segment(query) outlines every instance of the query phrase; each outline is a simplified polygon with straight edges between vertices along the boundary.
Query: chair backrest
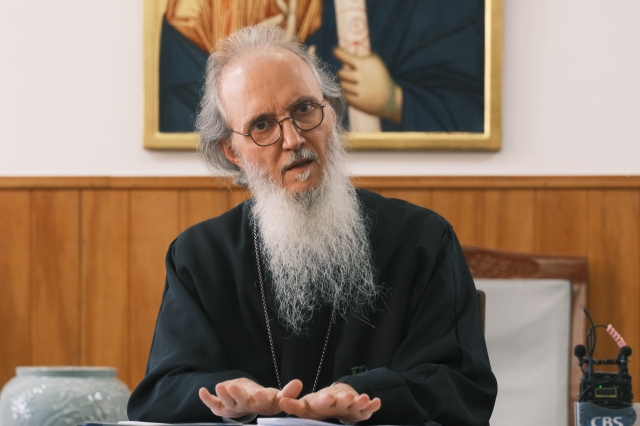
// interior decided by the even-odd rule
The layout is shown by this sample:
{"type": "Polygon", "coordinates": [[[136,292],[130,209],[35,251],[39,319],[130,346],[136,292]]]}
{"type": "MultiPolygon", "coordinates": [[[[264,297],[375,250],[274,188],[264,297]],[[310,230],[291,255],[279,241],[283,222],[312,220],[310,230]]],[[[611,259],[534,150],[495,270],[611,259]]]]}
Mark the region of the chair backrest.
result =
{"type": "Polygon", "coordinates": [[[480,289],[476,289],[477,294],[478,304],[481,323],[483,332],[485,331],[485,319],[486,299],[486,295],[484,291],[480,289]]]}
{"type": "MultiPolygon", "coordinates": [[[[566,365],[569,372],[567,393],[566,394],[569,425],[573,425],[573,402],[577,400],[579,392],[579,384],[582,372],[574,361],[573,350],[575,345],[583,343],[586,329],[586,318],[583,312],[586,302],[587,260],[583,257],[551,256],[534,255],[513,253],[468,246],[464,246],[463,250],[474,279],[506,279],[521,284],[526,283],[525,279],[541,280],[548,279],[555,281],[548,281],[547,292],[555,285],[562,294],[562,283],[557,280],[564,280],[569,281],[565,292],[570,300],[566,301],[570,311],[570,318],[568,326],[569,340],[567,347],[566,365]]],[[[491,333],[489,320],[491,316],[491,302],[492,292],[487,293],[487,336],[491,333]]],[[[546,375],[539,380],[548,381],[554,381],[554,376],[546,375]]],[[[560,303],[556,307],[547,308],[557,311],[560,309],[560,303]]],[[[528,368],[526,364],[521,368],[528,368]]]]}

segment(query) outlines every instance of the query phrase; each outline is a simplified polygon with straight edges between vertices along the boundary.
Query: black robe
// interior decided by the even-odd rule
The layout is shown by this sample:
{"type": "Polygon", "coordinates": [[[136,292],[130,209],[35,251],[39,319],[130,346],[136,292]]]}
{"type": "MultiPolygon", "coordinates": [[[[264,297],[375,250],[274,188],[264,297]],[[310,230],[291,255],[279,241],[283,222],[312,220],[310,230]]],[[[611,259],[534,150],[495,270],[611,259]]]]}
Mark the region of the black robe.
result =
{"type": "MultiPolygon", "coordinates": [[[[367,191],[358,190],[358,195],[370,225],[370,238],[380,282],[387,288],[386,295],[377,299],[376,310],[368,313],[365,321],[351,314],[338,320],[331,333],[317,389],[326,387],[339,380],[351,385],[357,391],[382,400],[382,407],[365,424],[487,425],[493,408],[497,386],[491,370],[479,319],[475,287],[457,239],[450,225],[435,213],[400,200],[388,199],[367,191]]],[[[128,407],[129,419],[167,422],[220,421],[198,398],[198,388],[205,387],[213,394],[216,383],[245,376],[266,387],[277,387],[258,282],[258,272],[249,215],[250,200],[216,218],[205,221],[186,230],[171,244],[166,258],[167,278],[145,378],[133,392],[128,407]]],[[[310,393],[316,375],[331,314],[329,306],[314,313],[306,335],[293,337],[276,319],[270,285],[266,282],[267,301],[275,349],[283,385],[296,378],[303,382],[303,394],[310,393]]]]}

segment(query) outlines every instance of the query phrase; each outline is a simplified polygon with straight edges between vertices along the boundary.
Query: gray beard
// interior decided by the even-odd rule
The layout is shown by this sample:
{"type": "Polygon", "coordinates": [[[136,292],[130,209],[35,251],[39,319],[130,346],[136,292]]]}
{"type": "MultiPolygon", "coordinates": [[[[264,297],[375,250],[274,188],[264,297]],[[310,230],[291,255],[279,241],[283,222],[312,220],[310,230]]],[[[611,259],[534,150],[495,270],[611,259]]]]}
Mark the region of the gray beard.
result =
{"type": "MultiPolygon", "coordinates": [[[[328,145],[322,181],[314,188],[305,192],[292,193],[281,187],[281,182],[274,182],[265,171],[246,163],[242,164],[248,186],[254,196],[251,212],[251,220],[259,235],[259,249],[263,257],[268,275],[271,279],[277,313],[281,323],[297,335],[305,332],[315,310],[328,305],[335,309],[336,317],[345,317],[349,311],[357,315],[364,315],[365,308],[372,307],[379,292],[365,218],[354,188],[349,182],[344,152],[338,135],[336,131],[328,145]]],[[[315,155],[310,151],[303,148],[292,153],[290,161],[315,155]]],[[[301,174],[296,177],[303,182],[309,174],[301,174]]]]}

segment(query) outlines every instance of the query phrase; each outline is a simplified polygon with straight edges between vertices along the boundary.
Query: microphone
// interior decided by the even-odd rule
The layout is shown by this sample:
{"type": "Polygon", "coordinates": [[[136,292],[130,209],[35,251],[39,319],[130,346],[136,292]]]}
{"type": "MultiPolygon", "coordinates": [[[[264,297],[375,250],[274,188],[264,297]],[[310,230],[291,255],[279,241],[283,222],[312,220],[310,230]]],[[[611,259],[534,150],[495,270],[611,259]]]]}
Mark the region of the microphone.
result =
{"type": "Polygon", "coordinates": [[[578,365],[581,367],[584,363],[584,355],[585,357],[587,351],[585,346],[581,344],[575,346],[574,350],[574,354],[578,359],[578,365]]]}
{"type": "Polygon", "coordinates": [[[623,346],[620,350],[619,355],[622,359],[624,356],[624,358],[628,357],[632,354],[632,350],[631,348],[627,346],[623,346]]]}
{"type": "Polygon", "coordinates": [[[586,337],[586,345],[575,345],[574,354],[578,359],[578,364],[583,372],[578,399],[579,403],[590,403],[611,408],[630,407],[633,400],[631,377],[628,372],[629,357],[633,352],[613,326],[595,325],[588,311],[584,309],[585,313],[591,325],[586,337]],[[596,340],[596,328],[606,328],[607,332],[618,345],[620,349],[616,359],[593,359],[596,340]],[[594,372],[594,365],[618,365],[618,373],[608,372],[594,372]],[[583,368],[586,363],[588,368],[583,368]]]}
{"type": "Polygon", "coordinates": [[[618,357],[619,369],[619,374],[627,374],[628,357],[631,355],[632,351],[630,347],[626,346],[622,346],[619,353],[618,357]]]}

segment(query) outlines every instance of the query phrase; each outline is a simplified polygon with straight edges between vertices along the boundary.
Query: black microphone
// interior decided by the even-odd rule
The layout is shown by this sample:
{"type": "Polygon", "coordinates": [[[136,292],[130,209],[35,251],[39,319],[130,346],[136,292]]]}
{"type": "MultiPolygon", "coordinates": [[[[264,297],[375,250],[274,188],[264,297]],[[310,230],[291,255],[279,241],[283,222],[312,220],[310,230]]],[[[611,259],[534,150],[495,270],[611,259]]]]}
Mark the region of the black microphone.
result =
{"type": "Polygon", "coordinates": [[[575,346],[574,350],[574,354],[578,359],[578,366],[582,366],[584,362],[584,357],[586,354],[586,347],[580,344],[575,346]]]}
{"type": "Polygon", "coordinates": [[[626,374],[627,372],[628,358],[631,354],[632,352],[631,348],[627,346],[622,346],[620,350],[618,357],[619,369],[619,374],[626,374]]]}
{"type": "MultiPolygon", "coordinates": [[[[594,404],[607,408],[630,408],[633,400],[631,377],[628,372],[629,358],[632,352],[631,348],[627,347],[622,338],[610,324],[607,328],[603,325],[595,325],[588,311],[583,309],[591,326],[587,332],[586,345],[575,345],[574,354],[578,359],[578,363],[583,372],[583,376],[580,382],[580,393],[578,397],[579,402],[594,404]],[[606,328],[608,333],[621,346],[617,359],[593,359],[594,351],[596,344],[596,328],[606,328]],[[612,365],[618,364],[618,372],[594,372],[594,365],[612,365]],[[584,364],[587,364],[587,369],[583,368],[584,364]]],[[[585,407],[593,406],[586,404],[579,409],[581,413],[585,407]]]]}

